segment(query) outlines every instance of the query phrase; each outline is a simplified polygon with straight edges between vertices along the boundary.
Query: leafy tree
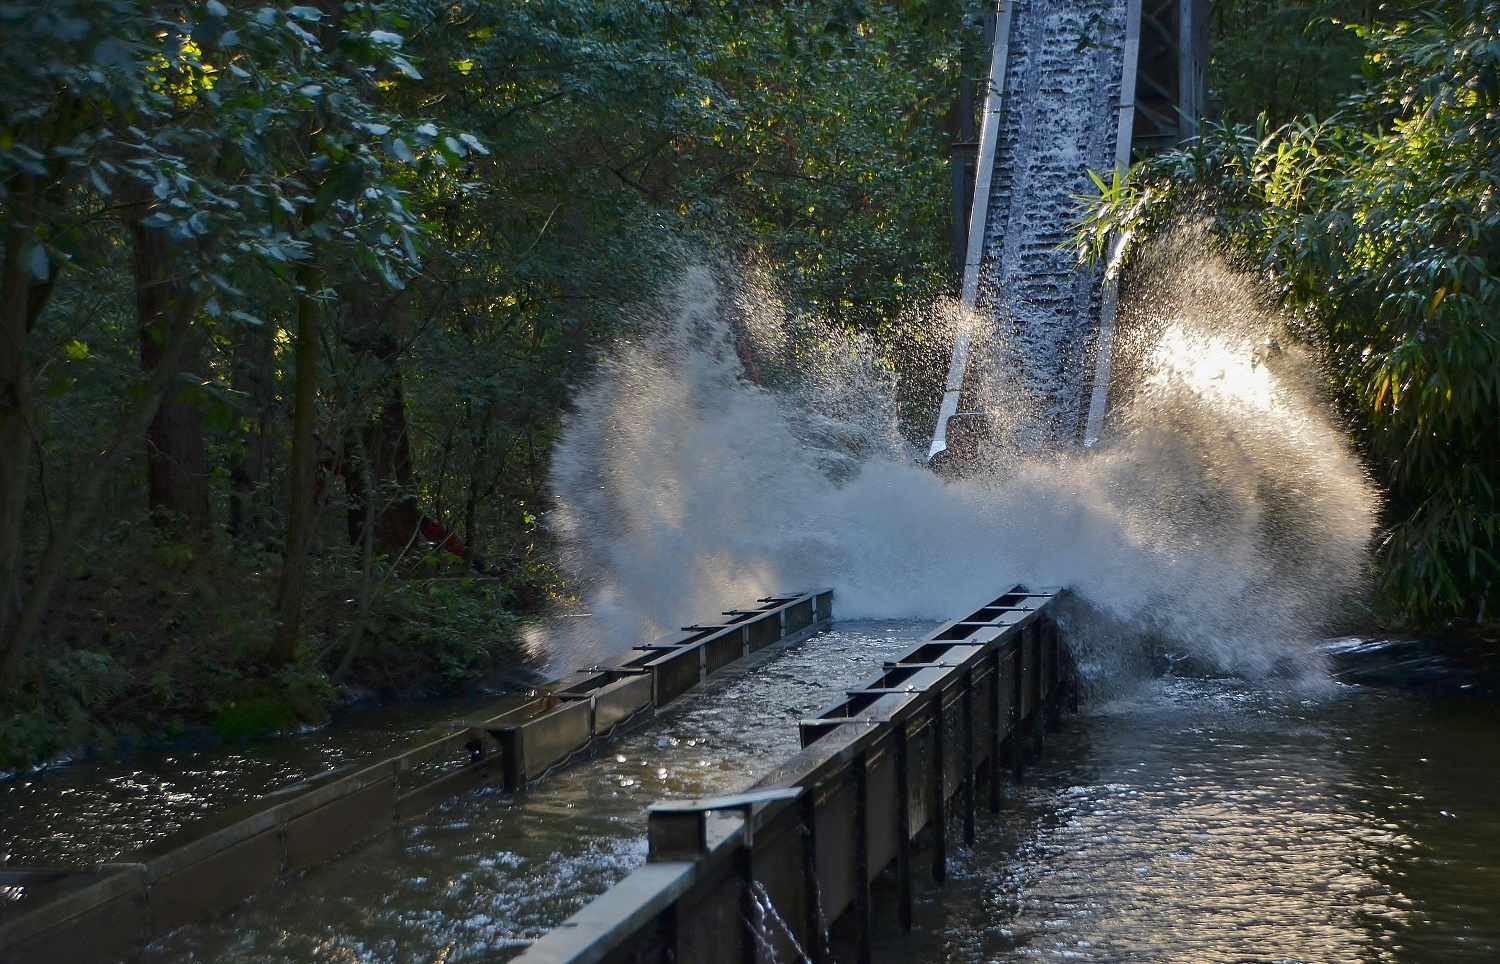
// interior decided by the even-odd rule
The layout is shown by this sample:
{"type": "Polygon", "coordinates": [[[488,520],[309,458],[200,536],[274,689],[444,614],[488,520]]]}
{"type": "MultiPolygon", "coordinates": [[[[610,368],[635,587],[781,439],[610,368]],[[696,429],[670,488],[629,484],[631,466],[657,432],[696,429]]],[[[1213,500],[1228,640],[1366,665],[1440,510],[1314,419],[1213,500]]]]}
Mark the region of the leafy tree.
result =
{"type": "Polygon", "coordinates": [[[6,403],[0,411],[0,460],[5,466],[0,493],[0,683],[12,677],[37,630],[66,557],[125,442],[142,436],[179,373],[187,347],[200,329],[258,321],[224,303],[236,291],[226,270],[240,259],[262,260],[287,277],[306,306],[320,296],[308,267],[314,245],[347,250],[393,282],[415,262],[415,223],[382,168],[413,158],[413,142],[436,135],[400,133],[361,98],[353,76],[411,69],[395,50],[400,37],[353,21],[338,38],[349,73],[318,59],[319,41],[307,30],[326,16],[317,8],[231,10],[221,3],[169,5],[103,0],[7,5],[4,57],[23,78],[4,94],[5,132],[0,158],[5,246],[0,293],[6,337],[0,348],[6,403]],[[22,571],[34,383],[42,359],[36,335],[63,273],[107,270],[108,242],[85,246],[102,220],[121,214],[116,185],[133,180],[122,214],[142,231],[165,231],[177,246],[170,317],[155,317],[145,336],[156,350],[138,391],[126,394],[112,436],[88,468],[30,577],[22,571]],[[144,217],[137,199],[142,192],[150,198],[144,217]],[[320,126],[335,116],[340,126],[320,126]]]}
{"type": "Polygon", "coordinates": [[[1210,63],[1207,77],[1211,100],[1228,121],[1249,122],[1263,112],[1277,125],[1308,114],[1325,115],[1335,110],[1344,98],[1358,91],[1365,46],[1353,28],[1368,27],[1393,14],[1398,4],[1363,0],[1217,0],[1210,4],[1210,63]]]}
{"type": "Polygon", "coordinates": [[[1368,88],[1348,104],[1345,113],[1325,122],[1308,120],[1278,128],[1210,127],[1200,142],[1148,162],[1103,201],[1096,226],[1147,231],[1209,199],[1217,231],[1242,256],[1269,267],[1283,299],[1297,309],[1296,329],[1321,356],[1336,404],[1346,417],[1373,473],[1387,491],[1380,569],[1385,597],[1395,617],[1419,623],[1486,618],[1500,578],[1500,344],[1494,326],[1500,303],[1500,133],[1493,122],[1500,100],[1500,3],[1471,0],[1369,31],[1368,88]]]}
{"type": "Polygon", "coordinates": [[[328,696],[327,675],[386,689],[473,677],[510,644],[508,608],[536,606],[548,548],[536,521],[546,507],[549,449],[572,385],[588,377],[595,357],[686,261],[787,265],[787,299],[863,329],[887,328],[950,284],[945,114],[960,72],[978,69],[958,44],[966,18],[986,5],[966,0],[743,2],[736,0],[472,0],[272,1],[23,0],[0,7],[0,55],[15,76],[0,101],[0,643],[0,694],[26,726],[0,730],[0,754],[28,754],[126,719],[246,717],[231,693],[253,690],[257,719],[280,719],[328,696]],[[170,525],[139,526],[147,507],[170,525]],[[216,583],[244,589],[215,599],[216,583]]]}

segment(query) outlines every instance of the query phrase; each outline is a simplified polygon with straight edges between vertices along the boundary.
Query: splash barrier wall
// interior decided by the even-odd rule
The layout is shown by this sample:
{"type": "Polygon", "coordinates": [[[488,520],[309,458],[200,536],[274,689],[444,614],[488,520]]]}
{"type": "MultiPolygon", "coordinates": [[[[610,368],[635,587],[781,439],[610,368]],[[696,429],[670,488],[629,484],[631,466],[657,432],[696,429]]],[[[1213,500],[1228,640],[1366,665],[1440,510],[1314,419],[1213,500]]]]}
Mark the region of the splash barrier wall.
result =
{"type": "Polygon", "coordinates": [[[7,964],[82,962],[128,957],[175,928],[206,919],[281,881],[334,858],[405,819],[417,816],[460,794],[496,783],[511,791],[524,788],[617,727],[646,718],[716,672],[759,650],[804,638],[832,620],[831,590],[763,598],[755,609],[728,611],[720,623],[693,626],[636,650],[613,664],[581,671],[507,699],[415,739],[406,747],[349,772],[331,774],[194,823],[174,836],[122,860],[86,867],[0,867],[0,959],[7,964]]]}
{"type": "Polygon", "coordinates": [[[649,862],[528,948],[517,964],[617,964],[799,961],[870,960],[873,925],[871,885],[887,868],[893,870],[899,924],[910,927],[917,835],[924,832],[932,877],[945,878],[951,824],[972,844],[980,799],[993,812],[1001,806],[1001,781],[1039,748],[1046,728],[1056,723],[1077,692],[1051,610],[1058,591],[1014,588],[966,617],[946,624],[864,686],[800,725],[803,750],[745,793],[729,797],[660,803],[649,811],[649,862]]]}

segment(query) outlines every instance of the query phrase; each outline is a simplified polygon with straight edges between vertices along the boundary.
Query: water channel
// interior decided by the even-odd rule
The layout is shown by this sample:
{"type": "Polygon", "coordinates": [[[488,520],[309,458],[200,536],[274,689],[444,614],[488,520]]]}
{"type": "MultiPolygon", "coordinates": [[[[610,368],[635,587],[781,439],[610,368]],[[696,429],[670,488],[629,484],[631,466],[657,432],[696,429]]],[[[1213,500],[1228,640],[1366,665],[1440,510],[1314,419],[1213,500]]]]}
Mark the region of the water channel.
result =
{"type": "Polygon", "coordinates": [[[1088,706],[1016,792],[1000,820],[983,823],[975,849],[959,855],[944,892],[928,887],[921,895],[913,934],[881,943],[880,961],[1424,962],[1500,960],[1500,803],[1493,790],[1500,767],[1500,709],[1492,699],[1450,694],[1420,697],[1390,690],[1332,684],[1310,690],[1228,678],[1167,678],[1088,706]]]}
{"type": "MultiPolygon", "coordinates": [[[[459,800],[295,881],[205,925],[182,929],[149,950],[149,961],[496,961],[508,959],[645,860],[645,807],[660,798],[726,795],[743,789],[798,749],[797,719],[836,701],[846,688],[878,673],[882,663],[910,649],[931,623],[850,623],[716,679],[653,722],[557,773],[526,794],[483,791],[459,800]]],[[[219,781],[177,775],[168,761],[152,768],[78,767],[72,773],[34,778],[6,795],[7,808],[26,796],[28,814],[55,811],[52,849],[100,859],[119,855],[97,842],[131,837],[129,807],[119,804],[121,783],[133,789],[156,825],[170,824],[175,813],[236,802],[244,780],[228,776],[231,768],[196,759],[192,773],[223,771],[219,781]]],[[[286,748],[250,772],[318,771],[338,755],[321,733],[302,757],[286,748]]]]}
{"type": "MultiPolygon", "coordinates": [[[[887,926],[875,945],[881,962],[1098,961],[1490,961],[1500,955],[1500,803],[1491,790],[1500,765],[1500,705],[1456,690],[1419,695],[1383,687],[1167,675],[1092,700],[1008,797],[1000,816],[981,820],[976,847],[954,854],[947,887],[918,886],[915,930],[904,937],[887,926]]],[[[505,961],[644,860],[644,808],[655,799],[735,793],[796,749],[796,722],[910,647],[930,623],[849,623],[712,683],[658,719],[519,796],[495,791],[472,794],[207,924],[183,929],[149,949],[151,961],[505,961]]],[[[125,842],[151,839],[192,814],[237,801],[251,786],[316,773],[421,722],[420,712],[384,732],[362,725],[254,747],[77,767],[6,782],[3,797],[9,850],[54,859],[116,858],[125,842]]]]}

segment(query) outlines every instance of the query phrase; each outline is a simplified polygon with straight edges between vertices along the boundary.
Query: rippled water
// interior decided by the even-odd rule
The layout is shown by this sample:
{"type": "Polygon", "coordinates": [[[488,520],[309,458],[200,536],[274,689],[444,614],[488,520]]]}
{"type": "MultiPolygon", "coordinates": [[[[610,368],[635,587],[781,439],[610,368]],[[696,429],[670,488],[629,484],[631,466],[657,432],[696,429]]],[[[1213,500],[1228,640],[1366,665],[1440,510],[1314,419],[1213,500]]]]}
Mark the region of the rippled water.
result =
{"type": "Polygon", "coordinates": [[[566,768],[524,795],[485,790],[459,799],[430,817],[399,828],[333,864],[322,867],[211,922],[179,931],[150,949],[149,961],[376,961],[380,962],[497,961],[512,956],[645,860],[645,808],[657,799],[725,794],[742,790],[799,748],[796,720],[839,699],[845,689],[877,673],[883,661],[906,652],[932,625],[916,623],[843,623],[836,630],[774,654],[759,668],[715,680],[646,728],[620,739],[595,758],[566,768]]]}
{"type": "Polygon", "coordinates": [[[1098,962],[1401,961],[1492,961],[1500,959],[1500,714],[1494,703],[1446,697],[1424,700],[1387,691],[1333,685],[1317,693],[1276,691],[1263,684],[1226,679],[1166,679],[1086,709],[1017,790],[1001,819],[981,821],[977,847],[958,856],[945,889],[922,888],[914,934],[879,942],[883,962],[1094,961],[1098,962]]]}
{"type": "MultiPolygon", "coordinates": [[[[1019,961],[1152,962],[1428,962],[1500,960],[1500,705],[1491,699],[1334,684],[1293,690],[1237,679],[1167,677],[1089,704],[1008,797],[1000,817],[980,819],[977,846],[954,855],[946,888],[919,881],[915,931],[899,936],[885,913],[875,950],[881,964],[1019,961]]],[[[657,720],[520,796],[492,790],[466,796],[209,923],[180,930],[149,950],[152,961],[497,961],[507,959],[645,860],[645,808],[655,799],[737,792],[797,749],[796,722],[910,647],[929,624],[856,622],[774,655],[756,668],[719,679],[657,720]]],[[[44,774],[5,797],[11,847],[41,853],[114,852],[262,784],[274,785],[344,761],[426,724],[420,713],[384,728],[336,730],[291,741],[44,774]],[[22,799],[51,810],[15,809],[22,799]]]]}
{"type": "Polygon", "coordinates": [[[337,725],[288,738],[233,745],[184,746],[136,754],[120,759],[86,761],[13,776],[0,782],[0,856],[17,865],[70,866],[119,859],[186,826],[191,821],[269,793],[275,793],[316,775],[352,766],[415,735],[434,724],[494,700],[490,698],[440,703],[373,706],[347,712],[337,725]]]}

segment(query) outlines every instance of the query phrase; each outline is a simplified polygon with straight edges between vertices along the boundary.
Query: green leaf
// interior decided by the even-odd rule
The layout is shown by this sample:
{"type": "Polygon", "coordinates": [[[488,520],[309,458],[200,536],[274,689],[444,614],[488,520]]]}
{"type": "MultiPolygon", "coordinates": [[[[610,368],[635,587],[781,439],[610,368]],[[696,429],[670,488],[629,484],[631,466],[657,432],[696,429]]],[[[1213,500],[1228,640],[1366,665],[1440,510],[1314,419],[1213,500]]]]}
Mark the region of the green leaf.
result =
{"type": "Polygon", "coordinates": [[[51,266],[50,259],[44,247],[36,243],[31,249],[28,261],[29,272],[38,282],[46,282],[51,276],[51,266]]]}
{"type": "Polygon", "coordinates": [[[391,157],[400,162],[409,164],[415,162],[416,158],[404,139],[397,137],[388,141],[387,152],[391,157]]]}

